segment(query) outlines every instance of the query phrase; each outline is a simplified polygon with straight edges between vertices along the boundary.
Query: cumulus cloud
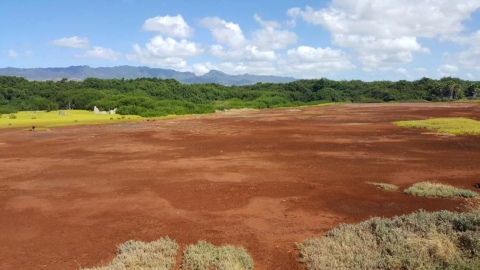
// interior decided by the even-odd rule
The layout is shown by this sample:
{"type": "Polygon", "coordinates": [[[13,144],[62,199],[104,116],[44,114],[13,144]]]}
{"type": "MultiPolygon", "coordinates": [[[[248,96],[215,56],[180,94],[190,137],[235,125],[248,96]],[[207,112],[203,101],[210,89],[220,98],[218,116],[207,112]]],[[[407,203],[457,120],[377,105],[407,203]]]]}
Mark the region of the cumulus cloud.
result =
{"type": "Polygon", "coordinates": [[[260,48],[267,50],[274,50],[285,49],[288,45],[296,44],[298,39],[297,35],[293,32],[288,30],[279,30],[272,27],[267,27],[253,32],[253,38],[251,42],[253,44],[260,48]]]}
{"type": "Polygon", "coordinates": [[[207,28],[211,31],[214,38],[220,44],[225,44],[233,48],[238,48],[246,45],[246,39],[239,25],[232,22],[227,22],[217,17],[208,17],[201,20],[201,25],[207,28]]]}
{"type": "Polygon", "coordinates": [[[182,38],[187,38],[193,35],[194,29],[189,26],[185,21],[181,15],[171,16],[159,16],[152,18],[147,19],[141,28],[145,31],[157,32],[164,35],[169,37],[182,38]]]}
{"type": "Polygon", "coordinates": [[[201,45],[183,39],[179,41],[169,37],[165,38],[161,36],[156,36],[146,44],[144,48],[137,44],[134,45],[134,53],[127,55],[127,59],[145,64],[153,65],[163,67],[183,69],[186,65],[186,61],[182,58],[195,56],[203,53],[204,51],[201,45]]]}
{"type": "Polygon", "coordinates": [[[459,36],[456,36],[450,39],[455,42],[466,46],[466,49],[457,53],[446,53],[445,55],[448,61],[453,64],[461,67],[465,69],[470,70],[480,71],[480,64],[478,60],[480,57],[480,31],[476,31],[476,32],[459,36]]]}
{"type": "Polygon", "coordinates": [[[453,76],[459,72],[459,68],[458,67],[453,65],[450,65],[446,64],[448,65],[443,65],[438,68],[437,71],[441,76],[445,77],[449,76],[453,76]]]}
{"type": "Polygon", "coordinates": [[[418,38],[444,38],[456,35],[465,29],[462,22],[469,18],[470,14],[480,7],[480,0],[467,0],[460,3],[454,1],[440,0],[421,1],[413,0],[398,1],[394,0],[379,1],[375,0],[333,0],[327,8],[315,9],[310,7],[290,9],[287,14],[293,18],[300,18],[311,24],[320,25],[332,34],[332,43],[337,45],[352,48],[358,52],[359,58],[366,67],[376,69],[384,69],[393,64],[413,61],[412,52],[418,52],[428,53],[429,50],[418,43],[418,38]]]}
{"type": "Polygon", "coordinates": [[[78,49],[83,49],[88,48],[90,47],[90,43],[88,39],[88,38],[83,37],[83,38],[76,36],[72,36],[74,37],[62,38],[51,41],[50,44],[56,46],[73,48],[78,49]]]}
{"type": "Polygon", "coordinates": [[[120,54],[116,52],[109,48],[105,48],[97,46],[94,46],[92,49],[88,50],[83,54],[79,55],[74,55],[78,58],[85,58],[100,59],[104,59],[114,61],[118,60],[120,56],[120,54]]]}
{"type": "Polygon", "coordinates": [[[307,75],[317,76],[328,73],[352,69],[356,68],[350,61],[346,53],[342,51],[329,48],[315,48],[307,46],[300,46],[296,48],[288,50],[286,58],[279,63],[282,68],[284,73],[302,74],[307,75]]]}

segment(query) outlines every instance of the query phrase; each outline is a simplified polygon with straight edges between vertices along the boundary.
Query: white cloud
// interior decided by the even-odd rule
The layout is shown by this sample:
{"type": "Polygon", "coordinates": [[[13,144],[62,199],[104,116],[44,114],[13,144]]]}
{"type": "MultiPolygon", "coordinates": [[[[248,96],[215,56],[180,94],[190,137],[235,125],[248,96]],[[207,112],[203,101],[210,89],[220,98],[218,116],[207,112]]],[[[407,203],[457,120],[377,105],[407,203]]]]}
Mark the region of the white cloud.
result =
{"type": "Polygon", "coordinates": [[[208,17],[201,20],[201,25],[208,28],[211,32],[216,41],[221,44],[225,44],[233,48],[237,48],[242,47],[246,45],[246,40],[242,30],[239,25],[231,22],[227,22],[217,17],[208,17]]]}
{"type": "Polygon", "coordinates": [[[475,32],[467,35],[456,36],[450,39],[455,42],[466,46],[466,49],[457,53],[446,53],[445,55],[449,62],[455,65],[457,65],[465,69],[470,70],[480,71],[480,61],[479,63],[480,55],[480,30],[475,32]]]}
{"type": "Polygon", "coordinates": [[[346,53],[340,50],[335,50],[328,47],[326,48],[316,48],[305,46],[300,46],[296,48],[288,50],[286,59],[281,60],[279,64],[282,69],[282,73],[289,74],[296,74],[302,77],[310,77],[321,76],[330,73],[339,71],[350,70],[356,68],[350,61],[346,53]]]}
{"type": "Polygon", "coordinates": [[[190,37],[193,33],[194,29],[189,26],[185,21],[181,15],[174,16],[165,16],[159,16],[152,18],[147,19],[141,28],[145,31],[157,32],[166,36],[171,37],[182,38],[186,38],[190,37]]]}
{"type": "Polygon", "coordinates": [[[408,70],[405,68],[399,68],[394,71],[399,74],[404,76],[405,77],[410,77],[408,70]]]}
{"type": "Polygon", "coordinates": [[[201,45],[183,39],[179,41],[171,38],[164,38],[161,36],[155,36],[145,46],[145,48],[141,48],[138,44],[134,44],[134,53],[127,55],[127,60],[139,62],[143,64],[152,65],[162,67],[174,68],[183,70],[187,64],[183,58],[195,56],[203,53],[204,51],[201,45]]]}
{"type": "Polygon", "coordinates": [[[88,48],[90,47],[90,43],[88,39],[89,38],[83,38],[75,36],[71,37],[58,39],[50,42],[51,45],[63,47],[68,47],[78,49],[83,49],[88,48]]]}
{"type": "Polygon", "coordinates": [[[120,54],[112,50],[112,49],[100,47],[95,45],[92,49],[88,50],[83,54],[79,55],[74,55],[78,58],[89,58],[104,59],[114,61],[118,60],[120,56],[120,54]]]}
{"type": "Polygon", "coordinates": [[[467,79],[470,80],[475,80],[475,76],[471,73],[467,73],[466,76],[467,79]]]}
{"type": "Polygon", "coordinates": [[[358,0],[354,1],[348,0],[333,0],[327,8],[317,9],[307,7],[303,10],[299,8],[290,9],[287,14],[293,18],[301,18],[308,23],[321,26],[332,34],[332,42],[337,45],[352,48],[357,51],[360,60],[367,68],[374,69],[392,68],[395,64],[413,61],[413,52],[429,53],[429,50],[418,43],[418,38],[442,38],[453,37],[465,29],[462,22],[470,17],[471,13],[480,8],[480,0],[466,0],[459,2],[444,0],[431,0],[427,1],[409,0],[400,1],[394,0],[358,0]]]}
{"type": "Polygon", "coordinates": [[[13,50],[9,50],[8,52],[8,56],[12,58],[15,58],[19,56],[19,54],[13,50]]]}
{"type": "Polygon", "coordinates": [[[281,26],[281,24],[279,22],[275,21],[264,21],[259,15],[255,13],[253,17],[254,17],[254,20],[260,24],[263,27],[268,28],[266,27],[276,28],[280,28],[281,26]]]}
{"type": "Polygon", "coordinates": [[[212,45],[210,49],[210,54],[215,57],[225,60],[251,61],[272,61],[276,59],[276,55],[274,51],[264,51],[260,50],[255,46],[248,45],[242,48],[227,50],[221,45],[212,45]]]}
{"type": "Polygon", "coordinates": [[[459,68],[458,67],[453,65],[450,65],[446,64],[448,65],[443,65],[438,68],[437,71],[442,77],[444,77],[453,76],[459,72],[459,68]]]}
{"type": "Polygon", "coordinates": [[[267,50],[271,49],[272,50],[276,50],[283,49],[292,44],[296,44],[298,37],[294,32],[286,30],[279,30],[272,27],[267,27],[253,32],[253,38],[251,43],[263,49],[267,50]]]}

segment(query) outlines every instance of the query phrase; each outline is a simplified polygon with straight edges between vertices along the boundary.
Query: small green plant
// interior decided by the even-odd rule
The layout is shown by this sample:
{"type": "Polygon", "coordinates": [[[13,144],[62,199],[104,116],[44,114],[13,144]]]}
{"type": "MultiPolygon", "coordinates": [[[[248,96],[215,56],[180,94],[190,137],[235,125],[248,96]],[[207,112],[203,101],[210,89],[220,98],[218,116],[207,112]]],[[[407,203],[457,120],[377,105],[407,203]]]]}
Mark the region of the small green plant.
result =
{"type": "Polygon", "coordinates": [[[185,250],[182,265],[182,269],[191,270],[207,270],[211,269],[226,270],[236,269],[241,270],[252,270],[254,263],[252,258],[244,248],[237,248],[229,245],[218,247],[216,247],[210,243],[203,241],[199,241],[197,244],[188,246],[185,250]]]}
{"type": "Polygon", "coordinates": [[[78,122],[78,120],[74,120],[74,122],[78,122]]]}
{"type": "Polygon", "coordinates": [[[113,116],[112,118],[111,116],[110,120],[114,120],[113,116]]]}
{"type": "Polygon", "coordinates": [[[17,119],[17,116],[14,114],[10,114],[9,117],[9,119],[17,119]]]}
{"type": "Polygon", "coordinates": [[[416,184],[404,190],[404,193],[407,194],[422,197],[429,197],[448,198],[459,197],[470,198],[478,196],[478,193],[470,190],[462,189],[451,186],[438,183],[426,182],[421,182],[416,184]]]}
{"type": "Polygon", "coordinates": [[[125,119],[125,116],[120,117],[123,119],[125,119]]]}
{"type": "Polygon", "coordinates": [[[38,119],[35,117],[30,118],[33,120],[38,119]]]}
{"type": "Polygon", "coordinates": [[[148,243],[140,241],[128,241],[118,247],[116,258],[108,266],[91,268],[91,270],[107,270],[130,269],[172,269],[176,262],[176,257],[179,247],[176,241],[167,238],[160,238],[159,240],[148,243]]]}
{"type": "Polygon", "coordinates": [[[387,190],[389,191],[393,191],[398,190],[399,187],[395,185],[386,183],[371,182],[370,184],[371,184],[381,189],[387,190]]]}

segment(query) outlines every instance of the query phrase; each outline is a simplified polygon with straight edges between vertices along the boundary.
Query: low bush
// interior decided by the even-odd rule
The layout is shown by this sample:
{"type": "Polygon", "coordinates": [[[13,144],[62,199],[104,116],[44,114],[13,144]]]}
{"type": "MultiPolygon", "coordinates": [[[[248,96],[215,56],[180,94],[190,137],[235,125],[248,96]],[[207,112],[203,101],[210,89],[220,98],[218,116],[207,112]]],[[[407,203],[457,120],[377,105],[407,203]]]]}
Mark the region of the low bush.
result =
{"type": "Polygon", "coordinates": [[[9,117],[9,119],[15,119],[18,117],[14,114],[10,114],[9,117]]]}
{"type": "Polygon", "coordinates": [[[127,269],[131,270],[144,269],[160,269],[165,270],[172,269],[176,262],[176,257],[179,247],[175,241],[167,238],[160,238],[159,240],[147,243],[140,241],[128,241],[118,247],[116,258],[109,265],[102,267],[91,268],[91,270],[112,270],[127,269]]]}
{"type": "Polygon", "coordinates": [[[303,262],[308,270],[333,269],[469,269],[480,269],[480,210],[466,213],[456,213],[445,211],[430,213],[423,211],[390,219],[374,218],[355,225],[341,225],[326,233],[323,238],[312,238],[297,244],[303,262]]]}
{"type": "Polygon", "coordinates": [[[369,183],[381,189],[387,190],[389,191],[393,191],[398,190],[398,186],[391,184],[385,183],[371,182],[373,183],[369,183]]]}
{"type": "Polygon", "coordinates": [[[459,197],[470,198],[478,196],[478,193],[470,190],[462,189],[451,186],[438,183],[425,182],[421,182],[415,184],[409,188],[405,189],[404,192],[406,194],[423,197],[429,197],[448,198],[459,197]]]}
{"type": "Polygon", "coordinates": [[[244,248],[238,248],[228,245],[226,246],[216,247],[210,243],[203,241],[199,241],[197,244],[188,246],[185,250],[182,265],[182,269],[191,270],[208,270],[212,269],[225,270],[249,270],[253,269],[254,261],[244,248]]]}

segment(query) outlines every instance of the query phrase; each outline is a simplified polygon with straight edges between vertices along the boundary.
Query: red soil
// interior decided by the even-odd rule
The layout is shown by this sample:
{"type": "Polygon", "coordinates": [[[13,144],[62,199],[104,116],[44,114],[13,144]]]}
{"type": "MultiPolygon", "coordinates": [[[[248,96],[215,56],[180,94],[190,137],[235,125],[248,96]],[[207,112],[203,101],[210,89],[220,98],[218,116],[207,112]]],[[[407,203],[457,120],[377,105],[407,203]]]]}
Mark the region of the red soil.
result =
{"type": "Polygon", "coordinates": [[[444,104],[359,104],[323,107],[246,111],[130,124],[59,128],[48,131],[0,130],[0,269],[75,269],[108,263],[115,255],[116,246],[130,239],[151,241],[167,235],[181,244],[182,248],[203,239],[216,244],[230,244],[244,246],[254,258],[256,269],[302,269],[294,244],[308,237],[319,236],[340,223],[354,223],[376,216],[390,217],[418,210],[460,210],[464,201],[410,197],[399,192],[382,191],[366,182],[384,182],[396,184],[403,188],[420,181],[437,181],[471,189],[480,178],[480,136],[439,136],[423,130],[410,130],[391,125],[392,121],[433,117],[463,117],[480,118],[480,103],[444,104]]]}

